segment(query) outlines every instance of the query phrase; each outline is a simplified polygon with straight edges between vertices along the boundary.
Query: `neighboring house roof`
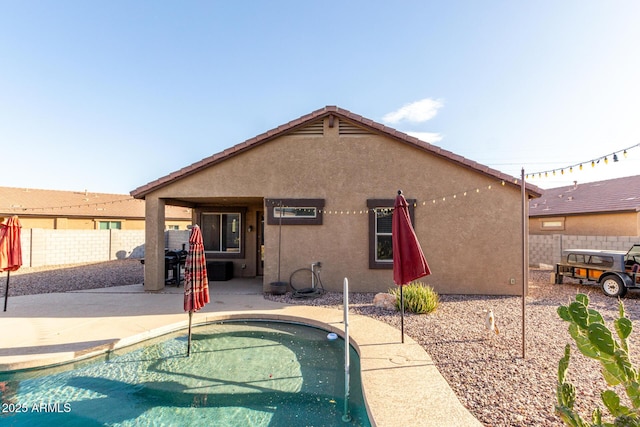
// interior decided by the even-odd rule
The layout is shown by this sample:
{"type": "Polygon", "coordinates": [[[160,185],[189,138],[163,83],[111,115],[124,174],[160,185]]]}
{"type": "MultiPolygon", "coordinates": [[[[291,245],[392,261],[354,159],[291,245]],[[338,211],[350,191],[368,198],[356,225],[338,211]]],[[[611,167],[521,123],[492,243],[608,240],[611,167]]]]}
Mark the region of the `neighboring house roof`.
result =
{"type": "Polygon", "coordinates": [[[529,217],[568,215],[596,213],[632,211],[636,212],[640,210],[640,175],[568,186],[544,190],[543,197],[529,202],[529,217]]]}
{"type": "MultiPolygon", "coordinates": [[[[183,178],[271,140],[300,129],[328,116],[338,118],[354,124],[369,131],[389,137],[401,142],[409,144],[417,148],[451,161],[461,166],[504,181],[510,185],[520,186],[513,177],[458,155],[376,122],[335,106],[327,106],[236,145],[140,187],[130,193],[134,198],[141,199],[151,192],[175,180],[183,178]]],[[[541,194],[541,190],[535,185],[527,184],[527,189],[529,196],[538,198],[541,194]]]]}
{"type": "MultiPolygon", "coordinates": [[[[86,191],[82,192],[5,187],[0,187],[0,215],[39,216],[72,217],[145,219],[145,205],[143,201],[135,199],[128,195],[122,194],[95,193],[86,191]]],[[[173,220],[191,220],[191,210],[182,207],[172,206],[167,206],[166,218],[173,220]]]]}

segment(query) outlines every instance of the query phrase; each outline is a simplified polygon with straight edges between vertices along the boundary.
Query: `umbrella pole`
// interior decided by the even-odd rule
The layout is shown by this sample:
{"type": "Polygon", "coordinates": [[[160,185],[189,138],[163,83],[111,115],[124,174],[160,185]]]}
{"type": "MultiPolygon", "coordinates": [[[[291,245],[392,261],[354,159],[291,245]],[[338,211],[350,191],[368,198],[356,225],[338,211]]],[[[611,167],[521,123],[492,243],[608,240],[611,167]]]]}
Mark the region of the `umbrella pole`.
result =
{"type": "Polygon", "coordinates": [[[188,340],[187,357],[191,356],[190,355],[191,346],[192,334],[191,330],[192,324],[192,315],[193,313],[190,309],[189,313],[189,317],[188,334],[188,340]]]}
{"type": "Polygon", "coordinates": [[[10,275],[10,271],[7,271],[7,276],[5,293],[4,310],[6,313],[7,309],[7,303],[9,287],[10,275]]]}
{"type": "Polygon", "coordinates": [[[401,284],[400,288],[401,304],[401,342],[404,343],[404,306],[403,291],[403,287],[401,284]]]}

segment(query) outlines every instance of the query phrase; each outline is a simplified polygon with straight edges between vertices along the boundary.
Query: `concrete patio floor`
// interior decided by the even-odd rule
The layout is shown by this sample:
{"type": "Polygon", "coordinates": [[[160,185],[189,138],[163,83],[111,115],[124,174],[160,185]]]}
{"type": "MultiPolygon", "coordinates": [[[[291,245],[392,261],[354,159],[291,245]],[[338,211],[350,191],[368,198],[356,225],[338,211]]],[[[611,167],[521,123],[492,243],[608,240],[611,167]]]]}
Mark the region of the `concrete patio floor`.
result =
{"type": "MultiPolygon", "coordinates": [[[[125,286],[72,292],[9,297],[7,312],[0,312],[0,372],[27,369],[62,363],[103,353],[187,327],[189,317],[183,311],[183,288],[167,287],[161,292],[144,292],[142,285],[125,286]]],[[[409,337],[401,344],[398,329],[365,316],[349,314],[350,341],[360,355],[362,387],[372,425],[385,426],[482,426],[480,422],[464,408],[423,348],[409,337]]],[[[263,299],[261,279],[234,279],[227,282],[210,282],[210,303],[192,317],[194,325],[230,319],[269,319],[299,322],[344,335],[343,312],[341,308],[326,308],[282,304],[263,299]]]]}

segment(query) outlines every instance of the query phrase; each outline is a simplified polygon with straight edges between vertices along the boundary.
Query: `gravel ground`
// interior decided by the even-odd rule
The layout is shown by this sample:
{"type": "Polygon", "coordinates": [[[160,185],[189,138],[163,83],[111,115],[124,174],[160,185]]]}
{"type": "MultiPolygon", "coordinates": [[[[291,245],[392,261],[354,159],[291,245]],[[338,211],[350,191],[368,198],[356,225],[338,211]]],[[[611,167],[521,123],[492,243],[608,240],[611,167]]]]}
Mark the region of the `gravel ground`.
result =
{"type": "MultiPolygon", "coordinates": [[[[549,271],[531,269],[529,292],[526,301],[525,334],[526,338],[525,357],[522,357],[522,298],[516,297],[440,295],[441,304],[434,313],[427,315],[405,314],[405,333],[421,344],[430,355],[462,403],[486,426],[563,426],[562,422],[554,415],[555,393],[558,360],[562,357],[565,344],[571,343],[566,323],[560,320],[556,312],[557,306],[570,302],[578,291],[590,295],[591,307],[600,311],[609,325],[617,314],[617,300],[604,296],[598,287],[567,283],[563,285],[551,285],[549,271]],[[500,334],[489,334],[484,327],[484,312],[487,308],[494,311],[500,334]]],[[[115,286],[142,283],[144,267],[136,260],[120,260],[93,264],[61,266],[55,268],[23,268],[11,274],[10,296],[115,286]]],[[[606,388],[596,362],[581,356],[573,346],[568,378],[577,388],[577,410],[589,420],[591,411],[597,406],[603,407],[598,394],[606,388]]],[[[366,315],[400,328],[400,315],[396,312],[388,312],[372,305],[373,294],[355,293],[350,295],[350,312],[366,315]]],[[[342,293],[328,293],[320,298],[305,300],[291,298],[289,294],[281,296],[267,295],[268,299],[290,303],[334,307],[342,304],[342,293]]],[[[627,314],[635,324],[640,316],[640,292],[628,292],[624,301],[627,314]]],[[[632,357],[635,342],[633,333],[631,337],[632,357]]],[[[0,283],[4,284],[6,275],[2,273],[0,283]]],[[[1,286],[0,295],[4,296],[4,286],[1,286]]]]}
{"type": "MultiPolygon", "coordinates": [[[[143,283],[144,269],[139,260],[131,259],[104,262],[38,267],[22,267],[18,270],[10,273],[9,288],[9,297],[13,296],[72,291],[73,290],[90,289],[120,286],[143,283]]],[[[4,296],[6,280],[6,273],[1,273],[0,278],[0,295],[4,296]]]]}
{"type": "MultiPolygon", "coordinates": [[[[617,299],[605,297],[597,285],[580,285],[576,282],[559,285],[550,284],[550,271],[531,270],[529,290],[525,307],[525,358],[522,357],[522,298],[516,297],[440,295],[441,304],[435,312],[428,315],[405,314],[404,332],[422,345],[463,404],[486,426],[564,426],[554,413],[558,361],[563,355],[565,345],[572,342],[568,332],[568,324],[557,317],[557,307],[574,299],[576,293],[587,293],[590,298],[590,307],[599,310],[610,327],[618,312],[617,299]],[[484,311],[488,309],[494,311],[500,334],[488,333],[484,326],[484,311]]],[[[597,362],[582,356],[572,343],[572,355],[567,379],[577,387],[576,410],[589,421],[596,406],[604,407],[599,396],[606,387],[597,362]]],[[[400,329],[400,314],[383,310],[372,305],[373,294],[351,294],[350,299],[350,312],[370,316],[400,329]]],[[[287,296],[268,296],[267,298],[286,302],[333,306],[342,305],[342,294],[330,293],[318,299],[302,301],[287,296]]],[[[640,316],[640,294],[635,291],[628,293],[624,301],[627,314],[635,324],[640,316]]],[[[630,342],[633,358],[635,341],[633,333],[630,342]]],[[[621,397],[624,391],[617,390],[621,397]]]]}

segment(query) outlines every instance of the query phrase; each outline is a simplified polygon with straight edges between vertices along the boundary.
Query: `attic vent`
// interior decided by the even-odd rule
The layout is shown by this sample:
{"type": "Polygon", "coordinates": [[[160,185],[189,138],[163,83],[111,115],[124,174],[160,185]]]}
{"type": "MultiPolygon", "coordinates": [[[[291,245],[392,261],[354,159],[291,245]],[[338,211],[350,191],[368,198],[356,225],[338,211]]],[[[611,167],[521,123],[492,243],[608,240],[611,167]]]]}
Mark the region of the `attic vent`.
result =
{"type": "Polygon", "coordinates": [[[319,120],[319,121],[312,123],[308,125],[291,133],[291,135],[306,135],[306,136],[310,135],[323,136],[324,132],[324,125],[323,120],[319,120]]]}
{"type": "Polygon", "coordinates": [[[339,119],[339,135],[368,135],[372,133],[365,129],[339,119]]]}

